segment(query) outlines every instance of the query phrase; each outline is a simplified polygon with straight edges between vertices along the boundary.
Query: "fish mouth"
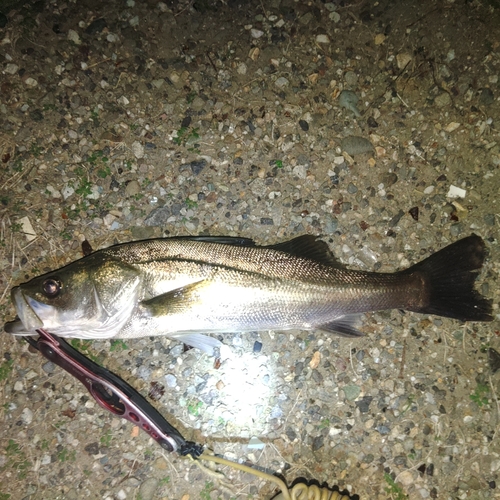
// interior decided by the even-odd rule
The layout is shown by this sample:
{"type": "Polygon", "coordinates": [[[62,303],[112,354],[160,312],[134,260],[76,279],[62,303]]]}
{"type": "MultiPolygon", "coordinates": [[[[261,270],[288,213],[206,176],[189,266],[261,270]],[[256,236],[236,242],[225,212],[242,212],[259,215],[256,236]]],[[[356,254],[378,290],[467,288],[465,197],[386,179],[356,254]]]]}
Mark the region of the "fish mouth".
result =
{"type": "Polygon", "coordinates": [[[17,335],[27,335],[44,326],[44,322],[40,319],[39,314],[43,309],[45,307],[50,307],[35,300],[30,297],[25,295],[19,287],[15,287],[12,291],[12,300],[15,306],[17,314],[17,318],[11,322],[7,322],[4,326],[5,332],[17,335]]]}

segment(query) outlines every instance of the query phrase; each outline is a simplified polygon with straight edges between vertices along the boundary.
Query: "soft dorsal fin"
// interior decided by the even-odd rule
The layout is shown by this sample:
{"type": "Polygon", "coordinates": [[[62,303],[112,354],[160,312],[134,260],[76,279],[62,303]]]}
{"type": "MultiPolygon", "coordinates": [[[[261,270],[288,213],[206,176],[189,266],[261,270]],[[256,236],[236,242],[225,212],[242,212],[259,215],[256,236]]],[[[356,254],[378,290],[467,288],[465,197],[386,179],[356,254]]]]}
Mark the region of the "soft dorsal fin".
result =
{"type": "Polygon", "coordinates": [[[281,251],[297,257],[306,258],[337,268],[343,268],[342,264],[333,256],[326,242],[317,239],[317,237],[313,235],[302,235],[289,241],[268,246],[265,248],[281,251]]]}

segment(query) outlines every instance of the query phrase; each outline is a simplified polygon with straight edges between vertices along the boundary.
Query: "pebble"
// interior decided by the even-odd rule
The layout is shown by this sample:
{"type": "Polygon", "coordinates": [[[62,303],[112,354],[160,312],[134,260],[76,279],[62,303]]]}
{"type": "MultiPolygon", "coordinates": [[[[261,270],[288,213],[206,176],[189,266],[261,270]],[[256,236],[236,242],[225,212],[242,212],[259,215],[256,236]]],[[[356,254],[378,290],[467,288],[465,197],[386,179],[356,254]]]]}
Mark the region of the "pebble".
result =
{"type": "Polygon", "coordinates": [[[27,407],[23,409],[21,415],[21,421],[26,425],[30,425],[33,420],[33,412],[29,407],[28,409],[27,407]]]}
{"type": "Polygon", "coordinates": [[[352,112],[356,117],[360,117],[361,115],[357,107],[359,100],[358,96],[353,92],[349,90],[343,90],[339,96],[339,106],[348,110],[352,112]]]}
{"type": "Polygon", "coordinates": [[[144,146],[138,141],[134,141],[132,144],[131,148],[134,155],[137,159],[140,159],[144,157],[144,146]]]}
{"type": "Polygon", "coordinates": [[[435,105],[440,108],[447,106],[451,104],[451,99],[450,95],[446,92],[442,92],[444,93],[439,94],[434,100],[435,105]]]}
{"type": "Polygon", "coordinates": [[[4,71],[8,74],[13,75],[17,73],[19,69],[19,66],[13,63],[10,63],[5,66],[4,71]]]}
{"type": "Polygon", "coordinates": [[[125,191],[128,197],[129,196],[134,196],[139,193],[141,189],[139,183],[135,180],[131,180],[126,186],[125,191]]]}
{"type": "Polygon", "coordinates": [[[56,365],[52,362],[51,361],[47,361],[42,365],[42,369],[45,373],[50,374],[54,372],[56,368],[56,365]]]}
{"type": "Polygon", "coordinates": [[[341,140],[341,145],[342,150],[352,156],[366,153],[373,152],[373,146],[369,140],[365,138],[356,136],[349,136],[341,140]]]}
{"type": "Polygon", "coordinates": [[[357,399],[361,392],[361,388],[357,385],[347,385],[342,388],[343,391],[345,395],[346,400],[351,401],[355,401],[353,400],[357,399]]]}
{"type": "Polygon", "coordinates": [[[489,88],[483,88],[482,90],[481,88],[480,96],[479,100],[481,105],[486,106],[490,106],[494,101],[495,100],[494,95],[491,89],[489,88]]]}
{"type": "Polygon", "coordinates": [[[74,30],[69,28],[67,36],[68,40],[69,40],[77,45],[79,45],[82,43],[79,34],[74,30]]]}
{"type": "Polygon", "coordinates": [[[320,34],[316,36],[316,42],[320,44],[329,44],[330,42],[328,35],[324,34],[320,34]]]}
{"type": "Polygon", "coordinates": [[[275,85],[279,88],[283,88],[289,85],[289,81],[287,78],[283,77],[279,77],[275,82],[275,85]]]}
{"type": "Polygon", "coordinates": [[[153,477],[147,479],[140,485],[138,494],[137,496],[143,500],[153,500],[154,496],[159,484],[159,480],[153,477]]]}
{"type": "Polygon", "coordinates": [[[165,379],[167,386],[171,388],[175,388],[177,385],[177,379],[175,375],[171,374],[167,374],[165,377],[165,379]]]}

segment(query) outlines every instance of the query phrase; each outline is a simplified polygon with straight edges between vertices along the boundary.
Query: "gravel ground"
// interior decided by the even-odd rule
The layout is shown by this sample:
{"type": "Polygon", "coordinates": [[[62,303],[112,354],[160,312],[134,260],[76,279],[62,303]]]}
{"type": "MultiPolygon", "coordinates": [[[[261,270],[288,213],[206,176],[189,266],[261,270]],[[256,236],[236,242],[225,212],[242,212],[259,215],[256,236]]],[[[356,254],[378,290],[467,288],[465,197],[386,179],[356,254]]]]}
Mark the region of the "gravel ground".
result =
{"type": "MultiPolygon", "coordinates": [[[[498,209],[500,152],[500,7],[497,1],[335,1],[249,0],[170,2],[41,0],[13,6],[0,1],[0,240],[1,320],[12,319],[14,312],[8,293],[12,286],[81,257],[83,239],[95,249],[136,239],[173,235],[241,235],[266,245],[307,233],[322,236],[347,267],[388,272],[406,267],[472,231],[486,239],[489,255],[477,287],[494,301],[494,323],[472,324],[396,311],[367,314],[361,327],[367,336],[354,340],[301,331],[225,335],[231,354],[218,368],[211,357],[166,338],[147,338],[124,342],[77,342],[80,349],[120,375],[147,397],[186,437],[208,445],[217,453],[279,473],[290,483],[300,477],[334,485],[362,499],[500,499],[499,368],[499,287],[498,209]]],[[[271,484],[224,467],[229,489],[187,460],[165,452],[132,425],[101,410],[78,382],[28,348],[27,344],[2,333],[0,369],[0,499],[266,499],[275,493],[271,484]]]]}

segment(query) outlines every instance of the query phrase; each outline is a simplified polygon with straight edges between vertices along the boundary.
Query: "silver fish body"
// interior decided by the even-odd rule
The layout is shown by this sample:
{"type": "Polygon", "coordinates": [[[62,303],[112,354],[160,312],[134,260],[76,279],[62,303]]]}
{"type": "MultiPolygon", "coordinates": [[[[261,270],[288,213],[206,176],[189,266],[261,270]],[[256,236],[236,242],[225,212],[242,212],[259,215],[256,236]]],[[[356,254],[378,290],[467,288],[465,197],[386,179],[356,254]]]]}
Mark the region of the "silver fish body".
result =
{"type": "Polygon", "coordinates": [[[326,243],[306,234],[283,244],[261,247],[246,239],[207,237],[158,239],[127,243],[100,250],[58,270],[36,278],[13,289],[12,296],[19,319],[4,325],[7,332],[20,335],[30,334],[42,327],[59,336],[98,339],[169,335],[206,350],[218,345],[218,341],[198,334],[212,333],[299,329],[319,329],[347,336],[362,335],[353,325],[355,315],[364,312],[396,308],[451,317],[462,320],[491,321],[491,303],[474,290],[474,281],[483,263],[485,252],[484,242],[476,234],[460,240],[406,270],[393,273],[376,273],[343,269],[331,255],[326,243]]]}

